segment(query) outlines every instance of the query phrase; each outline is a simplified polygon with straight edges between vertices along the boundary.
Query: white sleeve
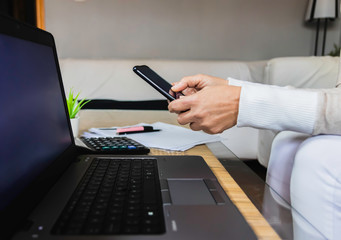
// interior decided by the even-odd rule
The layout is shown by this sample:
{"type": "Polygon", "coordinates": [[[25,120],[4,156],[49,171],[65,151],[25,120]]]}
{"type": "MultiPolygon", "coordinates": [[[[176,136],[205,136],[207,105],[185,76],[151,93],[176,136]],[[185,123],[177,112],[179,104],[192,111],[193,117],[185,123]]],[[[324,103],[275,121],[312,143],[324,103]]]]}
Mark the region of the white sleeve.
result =
{"type": "Polygon", "coordinates": [[[252,82],[239,80],[229,77],[227,78],[228,82],[229,85],[238,86],[243,87],[241,86],[249,85],[253,85],[258,86],[256,85],[261,85],[263,84],[255,83],[252,82]]]}
{"type": "Polygon", "coordinates": [[[237,122],[237,127],[253,127],[261,129],[269,129],[279,131],[288,130],[312,134],[313,132],[318,112],[318,92],[312,91],[261,84],[241,81],[229,78],[229,85],[242,86],[239,106],[239,110],[237,122]]]}
{"type": "Polygon", "coordinates": [[[246,84],[252,84],[251,82],[238,80],[230,77],[227,78],[228,82],[229,85],[238,86],[242,86],[246,84]]]}

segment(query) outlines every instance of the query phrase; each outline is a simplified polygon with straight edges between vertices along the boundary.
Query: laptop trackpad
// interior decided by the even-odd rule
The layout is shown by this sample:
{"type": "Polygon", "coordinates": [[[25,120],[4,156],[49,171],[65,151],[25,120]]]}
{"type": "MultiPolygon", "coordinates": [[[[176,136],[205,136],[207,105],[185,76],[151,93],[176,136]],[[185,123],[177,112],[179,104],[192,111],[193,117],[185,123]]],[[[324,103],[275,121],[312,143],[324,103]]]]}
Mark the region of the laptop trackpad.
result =
{"type": "Polygon", "coordinates": [[[216,205],[216,203],[208,189],[205,183],[202,179],[181,180],[177,179],[171,180],[173,179],[168,179],[168,185],[169,187],[171,200],[173,205],[216,205]]]}

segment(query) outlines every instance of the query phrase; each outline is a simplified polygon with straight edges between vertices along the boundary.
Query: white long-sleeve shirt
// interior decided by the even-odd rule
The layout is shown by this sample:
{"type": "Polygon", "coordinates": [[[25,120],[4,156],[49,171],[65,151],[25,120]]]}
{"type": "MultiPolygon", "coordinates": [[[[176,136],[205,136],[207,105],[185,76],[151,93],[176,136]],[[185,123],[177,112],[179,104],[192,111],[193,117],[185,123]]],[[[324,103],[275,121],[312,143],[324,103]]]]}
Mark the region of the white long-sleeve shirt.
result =
{"type": "Polygon", "coordinates": [[[336,134],[341,135],[341,87],[330,89],[298,89],[290,87],[282,87],[248,82],[237,80],[232,78],[228,78],[230,85],[238,86],[242,86],[239,107],[239,112],[237,122],[237,126],[242,127],[253,127],[261,129],[268,129],[277,131],[290,130],[314,135],[319,134],[336,134]]]}

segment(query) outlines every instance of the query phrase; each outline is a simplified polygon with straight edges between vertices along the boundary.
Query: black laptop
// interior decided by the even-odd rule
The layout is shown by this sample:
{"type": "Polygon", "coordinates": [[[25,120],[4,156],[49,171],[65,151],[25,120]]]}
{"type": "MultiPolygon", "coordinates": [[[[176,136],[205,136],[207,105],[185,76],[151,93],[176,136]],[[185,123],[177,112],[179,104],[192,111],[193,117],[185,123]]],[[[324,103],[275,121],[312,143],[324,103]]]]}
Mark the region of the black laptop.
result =
{"type": "Polygon", "coordinates": [[[75,146],[67,111],[63,87],[54,40],[50,33],[22,24],[4,16],[0,16],[0,131],[1,135],[0,154],[0,239],[164,239],[256,239],[255,235],[242,216],[224,192],[214,175],[201,157],[195,156],[139,156],[83,155],[75,146]]]}

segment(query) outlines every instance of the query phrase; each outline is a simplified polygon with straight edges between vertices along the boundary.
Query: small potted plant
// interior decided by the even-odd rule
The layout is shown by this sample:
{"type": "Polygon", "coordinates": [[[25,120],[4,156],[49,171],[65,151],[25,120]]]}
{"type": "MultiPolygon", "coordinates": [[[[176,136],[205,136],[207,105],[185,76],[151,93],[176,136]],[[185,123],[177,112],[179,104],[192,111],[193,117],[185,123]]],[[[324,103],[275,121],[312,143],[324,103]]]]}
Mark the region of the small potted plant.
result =
{"type": "Polygon", "coordinates": [[[84,99],[80,101],[78,99],[80,92],[75,96],[74,97],[74,93],[72,89],[70,89],[68,97],[66,100],[69,114],[70,119],[73,133],[74,137],[76,137],[78,136],[79,124],[79,114],[78,114],[81,108],[91,100],[85,101],[84,99]]]}
{"type": "Polygon", "coordinates": [[[340,53],[341,47],[336,44],[334,44],[334,48],[329,54],[329,56],[335,57],[339,57],[340,55],[340,53]]]}

